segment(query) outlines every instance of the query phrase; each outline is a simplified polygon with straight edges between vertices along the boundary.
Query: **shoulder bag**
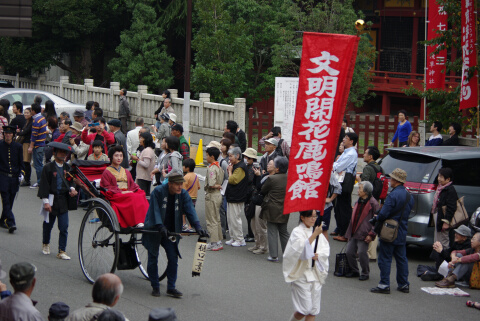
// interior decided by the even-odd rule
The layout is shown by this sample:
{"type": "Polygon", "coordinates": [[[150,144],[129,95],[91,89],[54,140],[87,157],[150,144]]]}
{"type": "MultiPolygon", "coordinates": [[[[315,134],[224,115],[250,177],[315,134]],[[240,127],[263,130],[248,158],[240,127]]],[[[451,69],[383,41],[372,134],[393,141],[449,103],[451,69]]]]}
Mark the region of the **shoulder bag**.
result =
{"type": "MultiPolygon", "coordinates": [[[[457,206],[456,210],[453,217],[452,218],[451,222],[449,222],[450,228],[454,229],[463,224],[465,224],[468,222],[469,218],[468,212],[466,210],[464,204],[464,198],[462,195],[462,197],[458,199],[456,204],[457,206]]],[[[442,206],[443,213],[446,213],[447,207],[448,206],[442,206]]]]}
{"type": "Polygon", "coordinates": [[[345,245],[340,252],[340,253],[336,254],[334,275],[338,277],[342,277],[351,272],[351,269],[348,263],[347,257],[345,252],[346,250],[346,245],[345,245]]]}
{"type": "MultiPolygon", "coordinates": [[[[390,218],[397,214],[397,213],[401,213],[400,221],[403,217],[403,212],[406,206],[409,202],[411,197],[411,193],[407,192],[406,200],[402,207],[399,211],[394,212],[393,214],[389,215],[389,218],[382,222],[380,222],[381,226],[381,230],[380,231],[379,236],[382,241],[391,243],[392,242],[396,239],[398,234],[399,222],[394,219],[390,218]]],[[[375,231],[377,228],[376,226],[375,231]]]]}

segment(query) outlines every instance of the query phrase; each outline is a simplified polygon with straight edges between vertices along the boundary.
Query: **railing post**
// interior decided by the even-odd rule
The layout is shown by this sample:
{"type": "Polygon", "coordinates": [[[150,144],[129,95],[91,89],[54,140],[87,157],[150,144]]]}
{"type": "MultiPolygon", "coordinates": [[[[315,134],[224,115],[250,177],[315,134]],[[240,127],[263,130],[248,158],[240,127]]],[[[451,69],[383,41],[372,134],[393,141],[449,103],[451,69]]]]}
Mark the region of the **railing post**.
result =
{"type": "Polygon", "coordinates": [[[88,87],[93,87],[94,85],[94,80],[92,79],[84,79],[84,88],[83,101],[86,102],[88,101],[88,87]]]}
{"type": "Polygon", "coordinates": [[[20,87],[19,77],[19,73],[17,71],[15,81],[15,87],[18,88],[20,87]]]}
{"type": "MultiPolygon", "coordinates": [[[[146,118],[146,117],[151,117],[149,114],[148,116],[145,114],[147,113],[143,111],[143,103],[142,98],[143,94],[147,94],[148,92],[148,86],[144,85],[138,85],[138,90],[137,88],[138,96],[138,102],[136,108],[137,108],[139,112],[135,115],[142,117],[146,118]]],[[[129,109],[134,110],[136,109],[132,109],[132,106],[129,107],[131,108],[129,109]]]]}
{"type": "Polygon", "coordinates": [[[60,84],[59,89],[59,96],[63,97],[64,98],[68,99],[71,97],[66,97],[65,93],[64,92],[64,84],[68,84],[69,82],[69,76],[60,76],[60,81],[59,79],[60,84]]]}
{"type": "MultiPolygon", "coordinates": [[[[204,125],[204,103],[209,102],[210,102],[210,93],[200,93],[199,98],[199,102],[198,125],[199,127],[203,127],[204,125]]],[[[213,119],[213,121],[219,121],[219,118],[217,117],[212,117],[213,119]]],[[[213,124],[214,126],[212,127],[217,128],[221,128],[216,125],[218,124],[213,124]]]]}
{"type": "Polygon", "coordinates": [[[244,98],[235,98],[234,101],[234,119],[242,130],[245,130],[245,121],[246,103],[246,99],[244,98]]]}
{"type": "Polygon", "coordinates": [[[178,98],[178,89],[168,89],[170,92],[171,98],[178,98]]]}
{"type": "MultiPolygon", "coordinates": [[[[110,82],[110,95],[109,104],[110,104],[109,108],[109,112],[113,113],[116,111],[115,102],[115,91],[119,91],[120,89],[120,83],[118,82],[110,82]]],[[[109,116],[113,118],[114,117],[113,114],[109,115],[109,116]]]]}
{"type": "Polygon", "coordinates": [[[42,84],[46,79],[46,75],[44,74],[40,74],[37,79],[37,85],[36,83],[37,90],[42,90],[42,84]]]}

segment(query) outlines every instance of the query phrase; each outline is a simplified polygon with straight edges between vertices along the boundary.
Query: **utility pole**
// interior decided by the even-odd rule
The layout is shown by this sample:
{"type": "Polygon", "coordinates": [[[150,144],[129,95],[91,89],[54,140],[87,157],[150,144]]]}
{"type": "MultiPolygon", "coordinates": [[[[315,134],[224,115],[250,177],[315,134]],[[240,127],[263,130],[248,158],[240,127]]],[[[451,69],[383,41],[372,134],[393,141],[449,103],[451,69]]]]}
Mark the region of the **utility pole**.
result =
{"type": "Polygon", "coordinates": [[[192,20],[192,0],[187,0],[187,15],[186,38],[185,66],[184,93],[184,102],[182,114],[184,133],[185,138],[189,141],[189,123],[190,117],[189,113],[190,109],[190,76],[191,54],[191,42],[192,20]]]}

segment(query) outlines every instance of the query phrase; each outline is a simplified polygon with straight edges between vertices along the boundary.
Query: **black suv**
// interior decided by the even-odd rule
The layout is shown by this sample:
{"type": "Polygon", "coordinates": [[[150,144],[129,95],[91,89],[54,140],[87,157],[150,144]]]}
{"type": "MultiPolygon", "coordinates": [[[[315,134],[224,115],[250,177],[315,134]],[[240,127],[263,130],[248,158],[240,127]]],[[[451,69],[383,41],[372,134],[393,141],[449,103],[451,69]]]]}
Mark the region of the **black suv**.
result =
{"type": "Polygon", "coordinates": [[[437,183],[438,170],[443,167],[450,167],[453,171],[453,183],[459,197],[465,196],[464,200],[467,212],[471,215],[480,205],[480,148],[464,147],[417,147],[413,148],[388,148],[389,154],[379,163],[388,175],[396,168],[401,168],[407,172],[407,181],[404,185],[414,197],[415,203],[409,217],[407,239],[407,243],[425,246],[432,246],[434,238],[434,232],[433,227],[428,227],[430,213],[438,182],[437,183]]]}

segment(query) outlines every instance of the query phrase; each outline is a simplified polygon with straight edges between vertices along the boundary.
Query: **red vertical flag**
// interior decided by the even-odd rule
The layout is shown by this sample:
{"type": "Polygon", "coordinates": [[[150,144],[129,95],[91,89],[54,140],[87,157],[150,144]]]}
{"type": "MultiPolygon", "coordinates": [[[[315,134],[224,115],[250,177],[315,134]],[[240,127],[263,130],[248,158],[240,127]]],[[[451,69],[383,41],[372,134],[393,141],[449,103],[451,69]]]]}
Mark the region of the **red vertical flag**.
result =
{"type": "MultiPolygon", "coordinates": [[[[427,89],[443,89],[445,82],[445,65],[447,54],[447,50],[445,49],[436,54],[433,54],[436,49],[439,45],[429,45],[427,48],[427,63],[425,80],[427,89]]],[[[439,36],[438,35],[437,31],[446,31],[448,23],[447,18],[447,13],[443,10],[443,6],[439,6],[436,0],[429,0],[428,17],[428,28],[427,39],[431,40],[439,36]]]]}
{"type": "Polygon", "coordinates": [[[309,33],[305,32],[303,37],[302,56],[301,61],[299,83],[288,174],[287,191],[284,204],[284,213],[315,209],[323,211],[341,125],[348,97],[354,69],[359,38],[355,36],[332,34],[309,33]]]}
{"type": "Polygon", "coordinates": [[[473,75],[469,80],[469,68],[477,65],[476,34],[476,30],[475,7],[474,0],[462,0],[461,9],[462,42],[461,40],[463,62],[460,98],[460,110],[478,106],[478,75],[476,70],[473,75]]]}

